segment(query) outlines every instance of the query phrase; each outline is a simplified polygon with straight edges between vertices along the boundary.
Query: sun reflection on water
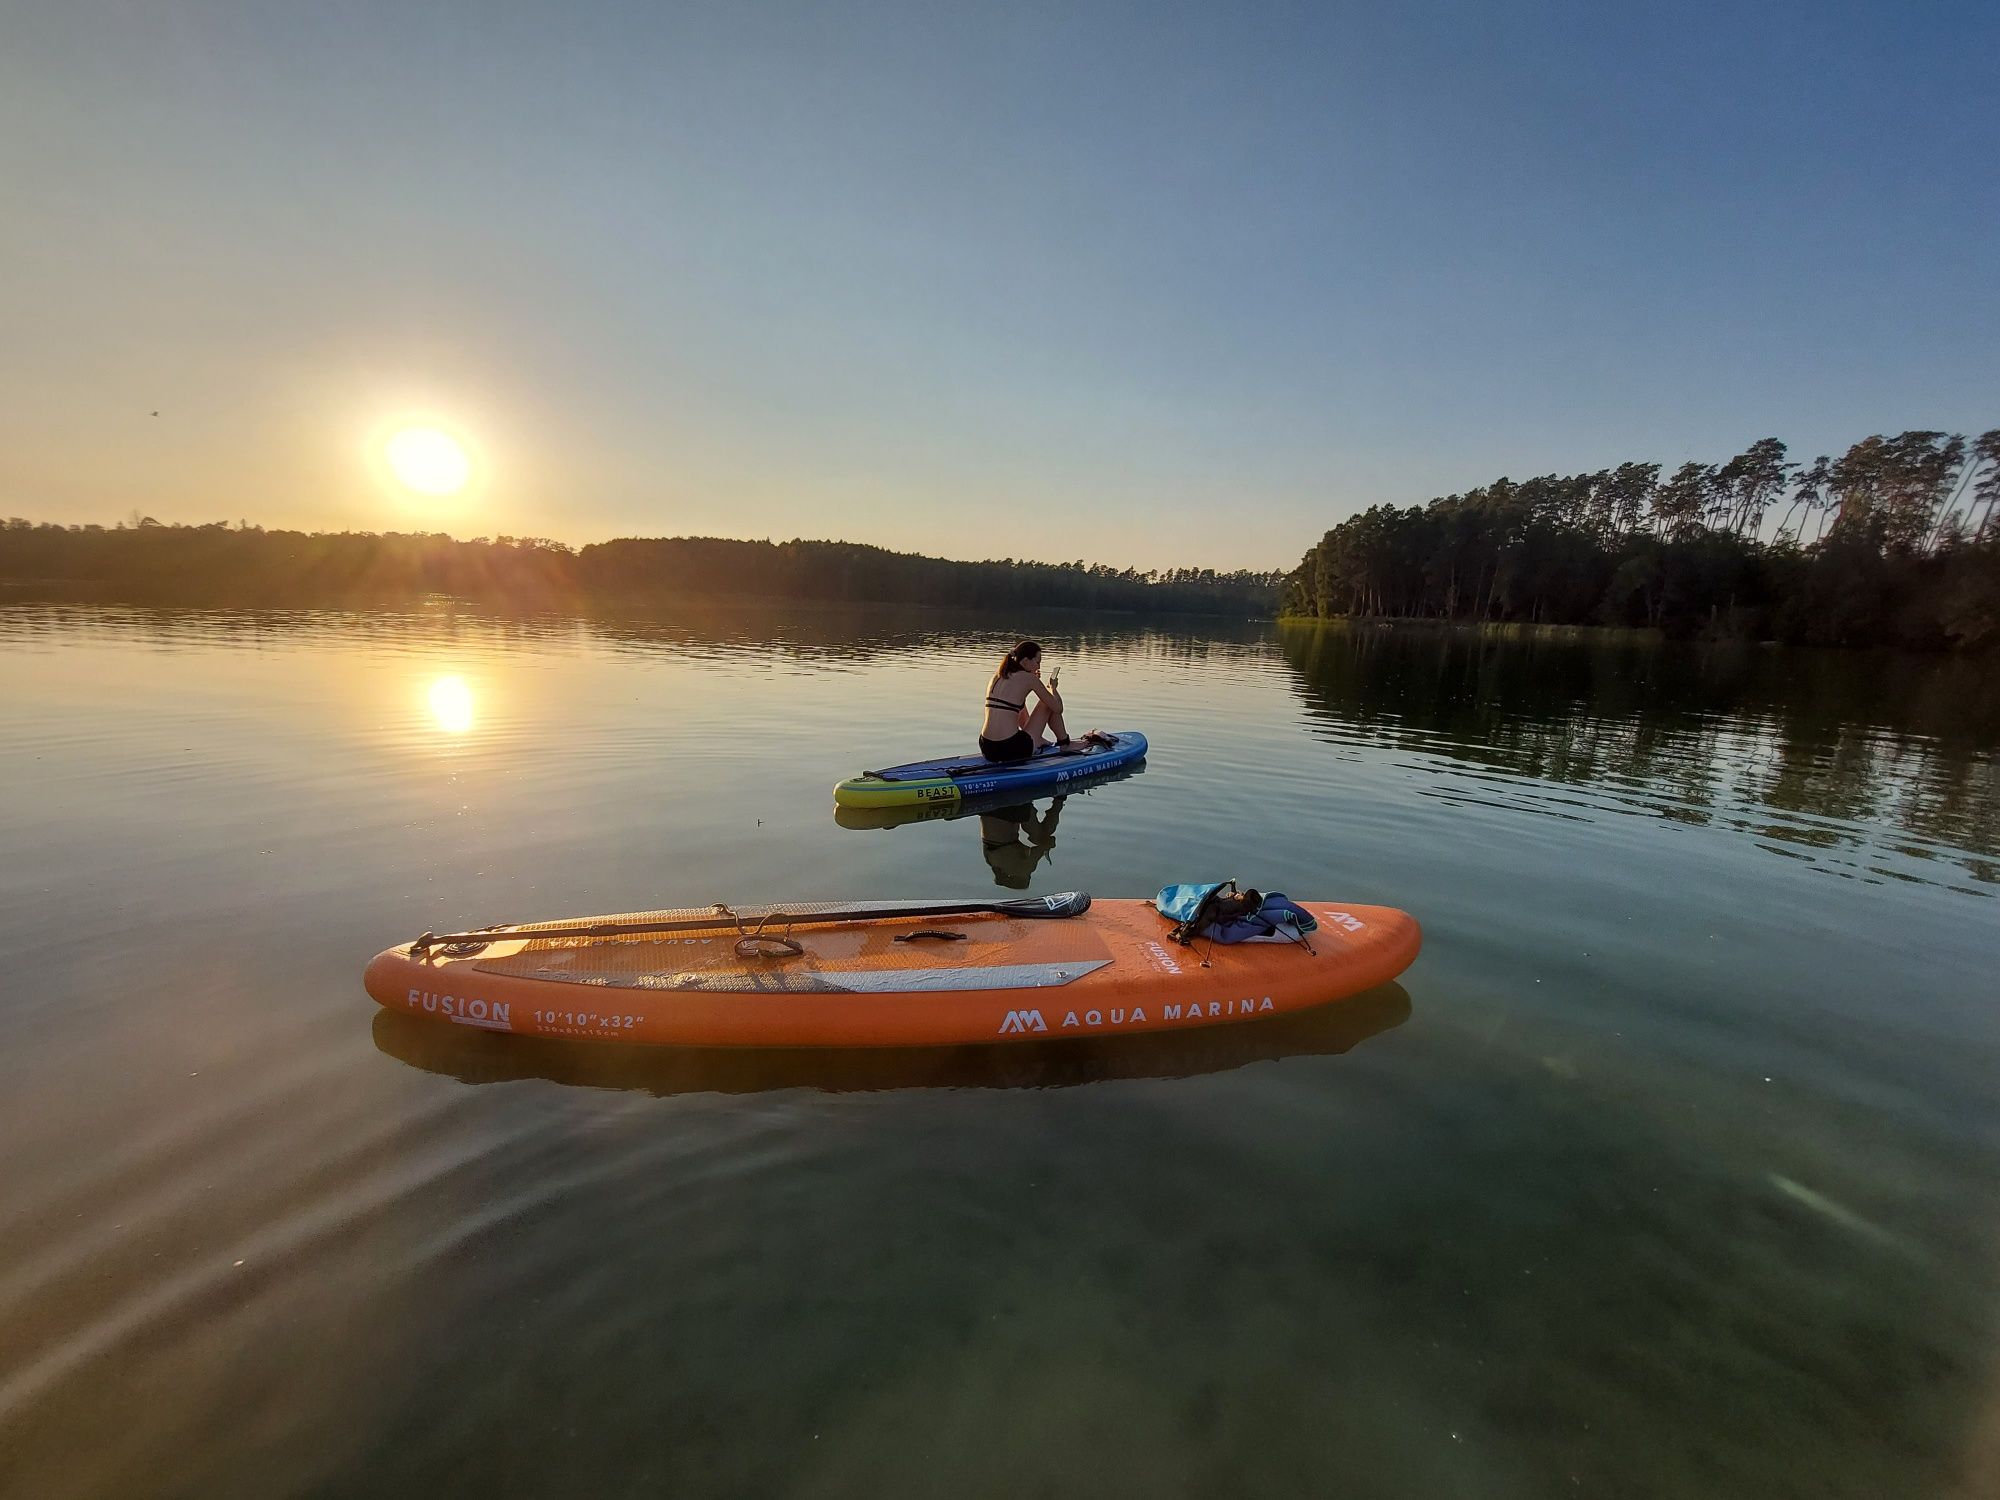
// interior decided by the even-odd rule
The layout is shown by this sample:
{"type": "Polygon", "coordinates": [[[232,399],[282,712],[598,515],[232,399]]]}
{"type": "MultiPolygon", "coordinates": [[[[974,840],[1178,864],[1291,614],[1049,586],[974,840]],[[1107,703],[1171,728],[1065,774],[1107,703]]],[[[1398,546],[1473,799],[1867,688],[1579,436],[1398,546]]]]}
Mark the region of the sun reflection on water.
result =
{"type": "Polygon", "coordinates": [[[469,684],[461,676],[449,675],[435,680],[428,689],[428,705],[437,724],[449,734],[464,734],[470,732],[474,726],[475,700],[469,684]]]}

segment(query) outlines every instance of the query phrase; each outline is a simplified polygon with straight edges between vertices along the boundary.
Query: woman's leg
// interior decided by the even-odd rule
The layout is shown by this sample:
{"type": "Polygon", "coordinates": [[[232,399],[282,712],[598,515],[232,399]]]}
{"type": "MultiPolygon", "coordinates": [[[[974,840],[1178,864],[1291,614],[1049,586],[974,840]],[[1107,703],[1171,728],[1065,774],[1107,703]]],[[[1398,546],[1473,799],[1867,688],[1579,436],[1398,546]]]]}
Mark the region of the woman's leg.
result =
{"type": "Polygon", "coordinates": [[[1024,712],[1022,726],[1037,744],[1041,743],[1041,735],[1044,728],[1048,728],[1058,742],[1067,740],[1068,736],[1061,712],[1043,702],[1024,712]]]}

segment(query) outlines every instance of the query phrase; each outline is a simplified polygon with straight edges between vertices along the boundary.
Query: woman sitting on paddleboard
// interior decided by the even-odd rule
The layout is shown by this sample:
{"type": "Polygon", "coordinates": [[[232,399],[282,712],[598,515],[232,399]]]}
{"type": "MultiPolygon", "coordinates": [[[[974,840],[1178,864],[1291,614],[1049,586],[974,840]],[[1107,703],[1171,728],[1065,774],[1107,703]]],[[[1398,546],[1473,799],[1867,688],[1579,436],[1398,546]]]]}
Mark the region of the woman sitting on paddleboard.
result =
{"type": "MultiPolygon", "coordinates": [[[[1038,642],[1023,639],[1003,659],[987,688],[984,723],[979,738],[979,748],[987,760],[1004,763],[1028,760],[1042,744],[1042,732],[1049,729],[1057,746],[1083,748],[1069,737],[1063,719],[1063,701],[1056,690],[1059,669],[1045,684],[1038,673],[1043,650],[1038,642]],[[1041,700],[1032,708],[1027,707],[1030,696],[1041,700]]],[[[1106,738],[1093,730],[1083,741],[1093,742],[1106,738]]]]}

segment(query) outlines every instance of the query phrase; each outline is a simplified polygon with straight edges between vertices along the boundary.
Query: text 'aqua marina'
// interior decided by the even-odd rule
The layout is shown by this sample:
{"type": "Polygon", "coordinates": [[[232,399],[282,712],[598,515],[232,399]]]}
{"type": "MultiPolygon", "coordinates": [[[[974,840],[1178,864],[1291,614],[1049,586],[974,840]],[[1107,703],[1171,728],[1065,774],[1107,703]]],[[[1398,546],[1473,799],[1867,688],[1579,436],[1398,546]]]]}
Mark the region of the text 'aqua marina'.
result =
{"type": "MultiPolygon", "coordinates": [[[[1273,1012],[1275,1007],[1271,997],[1226,1001],[1169,1003],[1159,1006],[1160,1019],[1165,1022],[1189,1022],[1237,1018],[1273,1012]]],[[[1057,1029],[1140,1025],[1148,1023],[1147,1009],[1142,1005],[1129,1008],[1119,1007],[1066,1012],[1057,1029]]],[[[1047,1032],[1052,1029],[1039,1009],[1018,1009],[1007,1012],[997,1031],[1002,1035],[1047,1032]]]]}

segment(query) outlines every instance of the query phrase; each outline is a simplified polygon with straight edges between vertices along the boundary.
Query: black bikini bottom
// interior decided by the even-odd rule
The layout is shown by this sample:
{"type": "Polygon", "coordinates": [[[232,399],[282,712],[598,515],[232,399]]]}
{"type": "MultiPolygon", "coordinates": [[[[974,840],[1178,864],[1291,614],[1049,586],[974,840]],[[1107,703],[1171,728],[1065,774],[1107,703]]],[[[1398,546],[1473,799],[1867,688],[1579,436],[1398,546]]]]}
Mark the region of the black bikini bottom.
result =
{"type": "Polygon", "coordinates": [[[981,753],[989,761],[1004,763],[1024,761],[1031,758],[1035,752],[1035,740],[1024,730],[1018,730],[1006,739],[995,741],[980,735],[978,742],[981,753]]]}

